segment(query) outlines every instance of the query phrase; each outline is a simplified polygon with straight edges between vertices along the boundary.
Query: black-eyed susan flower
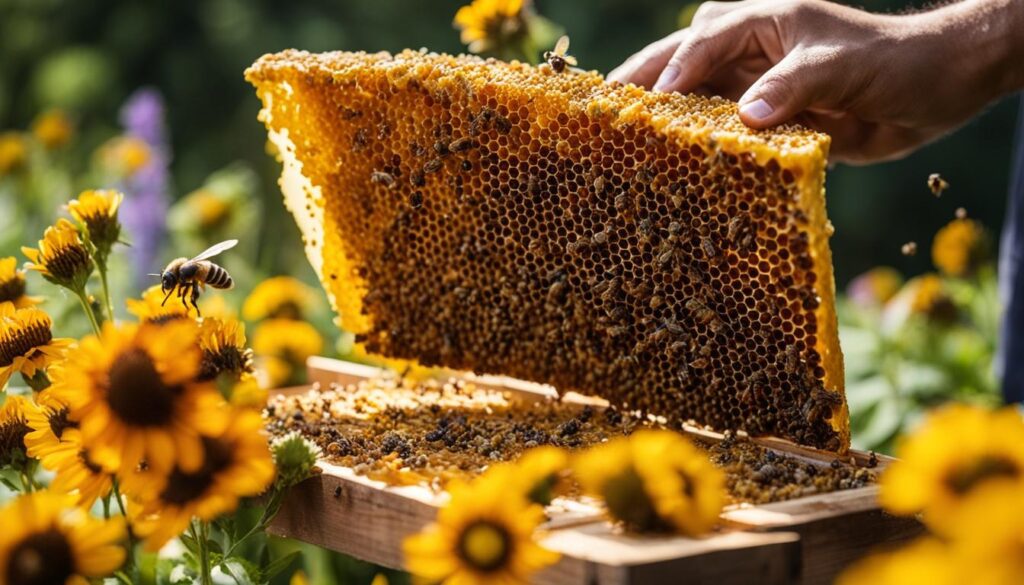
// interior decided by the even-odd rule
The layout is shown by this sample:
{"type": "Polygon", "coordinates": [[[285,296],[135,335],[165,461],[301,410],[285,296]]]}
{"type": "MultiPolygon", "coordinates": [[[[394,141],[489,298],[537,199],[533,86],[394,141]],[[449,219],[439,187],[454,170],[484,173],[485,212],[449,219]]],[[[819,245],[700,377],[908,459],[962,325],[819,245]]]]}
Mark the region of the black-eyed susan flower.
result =
{"type": "Polygon", "coordinates": [[[123,518],[117,517],[105,521],[92,518],[82,510],[73,508],[73,498],[48,491],[43,491],[20,496],[0,509],[0,551],[0,583],[7,585],[34,585],[38,584],[87,585],[91,579],[98,579],[110,575],[122,565],[126,556],[125,548],[120,544],[126,534],[123,518]]]}
{"type": "Polygon", "coordinates": [[[1024,494],[1024,421],[1015,407],[992,411],[964,405],[952,405],[933,412],[918,430],[897,442],[896,453],[898,459],[881,476],[879,501],[888,511],[899,514],[914,514],[922,512],[925,522],[937,532],[946,533],[954,531],[960,508],[973,492],[984,486],[1003,485],[1024,494]]]}
{"type": "Polygon", "coordinates": [[[70,428],[65,430],[59,442],[47,456],[41,459],[41,464],[55,474],[50,484],[50,489],[60,493],[73,494],[76,498],[76,504],[88,509],[99,499],[104,498],[111,492],[114,477],[93,461],[89,449],[82,441],[79,429],[70,428]]]}
{"type": "Polygon", "coordinates": [[[51,328],[52,323],[50,318],[45,312],[33,307],[17,309],[10,303],[2,303],[0,307],[0,389],[6,384],[14,373],[20,373],[27,379],[33,378],[40,371],[45,372],[50,365],[60,360],[73,343],[71,339],[53,338],[51,328]]]}
{"type": "Polygon", "coordinates": [[[38,393],[35,400],[25,412],[27,424],[31,428],[24,440],[28,455],[38,459],[43,460],[55,451],[59,449],[66,430],[78,428],[78,423],[70,419],[70,408],[64,403],[56,398],[51,390],[47,389],[38,393]]]}
{"type": "Polygon", "coordinates": [[[286,487],[294,485],[311,476],[317,460],[321,456],[321,451],[317,445],[297,432],[293,432],[274,440],[271,445],[271,450],[274,462],[277,468],[281,484],[286,487]]]}
{"type": "Polygon", "coordinates": [[[883,312],[883,327],[887,329],[895,329],[904,324],[909,318],[919,318],[938,325],[945,325],[955,322],[958,317],[958,309],[943,279],[935,274],[926,274],[910,279],[901,289],[885,306],[883,312]]]}
{"type": "Polygon", "coordinates": [[[177,466],[187,470],[198,470],[203,464],[203,441],[199,433],[211,434],[222,430],[229,416],[219,392],[212,383],[196,381],[202,356],[197,342],[198,328],[192,322],[174,322],[163,325],[143,324],[114,325],[107,322],[100,336],[87,336],[54,374],[51,393],[70,407],[72,420],[78,421],[84,442],[89,447],[92,460],[108,472],[130,473],[143,463],[152,470],[164,473],[177,466]]]}
{"type": "Polygon", "coordinates": [[[127,311],[143,323],[161,324],[173,321],[192,321],[194,317],[190,308],[179,302],[163,302],[166,293],[162,292],[160,285],[154,285],[144,291],[140,299],[126,299],[127,311]]]}
{"type": "Polygon", "coordinates": [[[19,466],[24,462],[26,453],[24,440],[30,429],[27,421],[26,412],[30,407],[29,403],[24,397],[16,395],[8,395],[0,407],[0,467],[8,465],[19,466]]]}
{"type": "Polygon", "coordinates": [[[178,466],[166,474],[140,473],[125,476],[125,490],[140,502],[141,506],[137,513],[139,534],[146,538],[146,547],[151,550],[157,550],[165,543],[185,530],[193,517],[210,520],[235,509],[241,497],[255,496],[263,492],[274,481],[275,470],[266,439],[262,432],[262,418],[258,413],[248,410],[234,412],[229,423],[219,434],[202,437],[203,463],[199,469],[185,470],[178,466]]]}
{"type": "Polygon", "coordinates": [[[99,148],[97,155],[103,166],[116,175],[123,177],[130,177],[146,165],[150,160],[152,155],[149,145],[142,139],[132,136],[125,135],[110,139],[99,148]]]}
{"type": "Polygon", "coordinates": [[[946,540],[951,543],[952,556],[962,570],[959,574],[960,580],[951,582],[991,585],[1007,585],[1024,583],[1024,506],[1019,505],[1022,491],[1018,486],[990,484],[979,487],[962,506],[955,519],[955,525],[946,540]]]}
{"type": "Polygon", "coordinates": [[[79,222],[87,241],[95,248],[94,255],[97,261],[101,266],[105,265],[108,256],[113,245],[120,237],[121,228],[118,218],[118,210],[124,197],[122,193],[111,190],[89,190],[81,193],[78,198],[68,203],[68,210],[74,219],[79,222]]]}
{"type": "Polygon", "coordinates": [[[471,52],[478,53],[498,50],[521,40],[526,31],[526,10],[528,10],[528,2],[521,0],[475,0],[459,9],[454,18],[454,26],[461,31],[461,41],[466,44],[471,52]]]}
{"type": "Polygon", "coordinates": [[[924,512],[925,521],[933,530],[942,533],[954,530],[963,505],[975,491],[982,487],[1007,486],[1024,493],[1024,422],[1016,409],[1010,408],[994,411],[962,405],[953,405],[933,412],[919,429],[904,437],[896,446],[896,453],[900,460],[895,462],[882,474],[879,501],[891,512],[906,514],[924,512]]]}
{"type": "Polygon", "coordinates": [[[254,321],[266,319],[284,319],[301,320],[317,304],[317,297],[315,291],[310,287],[297,279],[287,276],[280,276],[267,279],[258,284],[247,298],[243,306],[242,313],[245,320],[254,321]]]}
{"type": "Polygon", "coordinates": [[[490,583],[507,584],[527,583],[534,572],[558,560],[559,555],[543,547],[535,541],[538,528],[544,520],[543,508],[520,497],[510,496],[504,484],[485,475],[469,483],[457,479],[449,484],[450,501],[439,511],[436,522],[417,534],[409,537],[403,543],[406,564],[410,572],[427,582],[465,585],[490,583]]]}
{"type": "Polygon", "coordinates": [[[528,450],[515,463],[499,464],[490,468],[488,474],[507,472],[508,489],[521,494],[534,504],[547,505],[557,496],[562,494],[568,486],[569,456],[565,450],[554,446],[542,446],[528,450]]]}
{"type": "Polygon", "coordinates": [[[55,224],[45,230],[43,239],[39,241],[39,249],[23,247],[22,251],[30,261],[29,268],[40,272],[48,281],[67,288],[79,294],[84,290],[85,284],[92,272],[94,267],[91,257],[74,224],[68,220],[61,218],[55,224]]]}
{"type": "Polygon", "coordinates": [[[932,259],[935,266],[944,274],[954,277],[964,277],[973,274],[988,258],[989,247],[987,234],[981,224],[971,219],[958,219],[952,221],[938,231],[934,238],[932,248],[932,259]]]}
{"type": "Polygon", "coordinates": [[[266,387],[278,387],[291,382],[296,382],[303,371],[308,357],[318,354],[322,349],[323,341],[318,331],[307,322],[284,319],[270,319],[259,324],[254,332],[253,349],[258,359],[258,365],[262,379],[261,383],[266,387]]]}
{"type": "Polygon", "coordinates": [[[40,299],[26,295],[26,280],[23,271],[17,269],[17,259],[13,257],[0,258],[0,304],[10,303],[16,308],[25,308],[39,303],[40,299]]]}
{"type": "Polygon", "coordinates": [[[232,381],[239,381],[244,377],[252,375],[254,371],[253,360],[253,351],[246,346],[246,338],[243,324],[234,320],[227,320],[211,317],[205,317],[200,325],[199,340],[202,356],[199,379],[204,380],[214,380],[223,375],[228,375],[232,381]]]}
{"type": "Polygon", "coordinates": [[[28,156],[28,149],[24,136],[16,132],[5,132],[0,134],[0,177],[10,174],[22,168],[26,163],[28,156]]]}
{"type": "Polygon", "coordinates": [[[58,149],[69,142],[73,133],[73,128],[70,118],[63,110],[51,109],[40,114],[33,122],[31,130],[36,140],[46,148],[50,150],[58,149]]]}
{"type": "Polygon", "coordinates": [[[629,528],[640,531],[672,530],[691,536],[703,534],[713,527],[725,502],[725,478],[723,473],[711,463],[708,457],[682,436],[675,432],[643,430],[628,437],[617,438],[577,455],[573,468],[576,477],[585,491],[604,500],[610,514],[629,528]]]}

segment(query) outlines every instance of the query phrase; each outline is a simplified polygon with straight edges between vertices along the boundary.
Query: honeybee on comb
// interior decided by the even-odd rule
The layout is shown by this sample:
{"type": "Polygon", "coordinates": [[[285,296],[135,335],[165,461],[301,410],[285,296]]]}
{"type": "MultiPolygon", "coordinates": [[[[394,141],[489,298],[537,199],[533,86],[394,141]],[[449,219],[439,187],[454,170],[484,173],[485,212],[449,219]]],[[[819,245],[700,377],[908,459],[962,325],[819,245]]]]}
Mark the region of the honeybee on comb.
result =
{"type": "Polygon", "coordinates": [[[224,268],[208,260],[209,259],[236,246],[239,240],[231,239],[214,245],[191,259],[183,257],[171,261],[161,274],[150,274],[161,277],[161,290],[167,293],[162,304],[166,304],[172,293],[176,292],[187,310],[190,302],[192,307],[196,309],[197,315],[201,315],[197,303],[201,291],[208,285],[214,288],[226,290],[233,288],[233,279],[224,268]]]}
{"type": "Polygon", "coordinates": [[[564,35],[558,39],[553,51],[547,51],[543,54],[543,58],[552,69],[557,73],[563,72],[567,66],[574,67],[578,64],[575,58],[567,54],[570,42],[568,36],[564,35]]]}

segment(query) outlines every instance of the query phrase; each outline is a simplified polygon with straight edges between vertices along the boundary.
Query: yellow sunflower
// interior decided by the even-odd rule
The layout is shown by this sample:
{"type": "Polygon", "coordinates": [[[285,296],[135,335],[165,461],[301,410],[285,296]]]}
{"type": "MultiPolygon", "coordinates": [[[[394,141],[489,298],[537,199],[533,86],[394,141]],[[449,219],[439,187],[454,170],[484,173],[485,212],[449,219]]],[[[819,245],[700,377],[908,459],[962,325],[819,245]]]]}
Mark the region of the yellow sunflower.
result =
{"type": "Polygon", "coordinates": [[[28,150],[25,139],[20,133],[14,132],[5,132],[0,134],[0,177],[11,173],[23,167],[27,161],[28,155],[28,150]]]}
{"type": "Polygon", "coordinates": [[[70,352],[64,366],[54,372],[52,391],[55,397],[69,405],[72,419],[79,422],[84,443],[89,446],[92,460],[108,472],[130,473],[143,463],[153,470],[167,472],[176,465],[188,470],[198,470],[203,464],[203,442],[199,433],[217,433],[224,427],[229,416],[219,393],[212,383],[197,381],[201,356],[197,340],[198,328],[192,322],[173,322],[161,326],[150,324],[117,326],[106,322],[101,337],[87,336],[75,351],[70,352]]]}
{"type": "Polygon", "coordinates": [[[208,521],[235,509],[240,498],[261,494],[271,483],[275,475],[275,469],[266,438],[262,432],[263,421],[260,415],[249,409],[234,412],[230,422],[219,434],[202,437],[203,465],[196,470],[184,470],[179,465],[166,474],[147,472],[133,473],[124,477],[126,492],[131,493],[142,505],[136,513],[139,533],[145,538],[147,549],[157,550],[165,543],[185,530],[193,516],[208,521]]]}
{"type": "Polygon", "coordinates": [[[470,483],[455,479],[449,485],[450,502],[438,512],[437,521],[418,534],[409,537],[402,543],[409,572],[431,583],[445,582],[451,585],[494,584],[526,584],[532,573],[558,560],[559,555],[540,546],[534,539],[537,529],[544,520],[544,512],[542,507],[510,494],[501,482],[485,475],[470,483]]]}
{"type": "Polygon", "coordinates": [[[151,150],[145,141],[135,137],[125,135],[110,139],[99,148],[97,155],[103,165],[111,171],[121,176],[127,177],[133,175],[148,163],[151,158],[151,150]]]}
{"type": "Polygon", "coordinates": [[[267,279],[258,284],[247,298],[243,306],[242,312],[245,319],[251,321],[256,321],[264,319],[285,319],[300,320],[317,304],[317,295],[313,289],[297,279],[287,276],[280,276],[267,279]]]}
{"type": "Polygon", "coordinates": [[[205,317],[200,325],[199,340],[202,356],[199,379],[204,380],[214,380],[223,374],[229,374],[232,380],[236,381],[253,374],[253,351],[246,347],[246,338],[243,324],[234,320],[224,320],[212,317],[205,317]]]}
{"type": "Polygon", "coordinates": [[[988,246],[987,235],[981,224],[971,219],[961,219],[957,218],[949,223],[937,232],[933,240],[932,253],[932,260],[936,267],[944,274],[954,277],[963,277],[972,274],[988,257],[988,246]]]}
{"type": "Polygon", "coordinates": [[[960,580],[959,575],[963,575],[963,568],[959,560],[951,556],[949,546],[934,538],[921,538],[909,545],[897,550],[872,555],[854,564],[837,578],[836,585],[958,585],[977,582],[960,580]]]}
{"type": "Polygon", "coordinates": [[[38,271],[49,281],[76,291],[83,290],[85,283],[92,272],[94,266],[87,249],[81,239],[75,225],[62,217],[56,224],[46,229],[37,249],[23,247],[22,251],[30,261],[29,268],[38,271]]]}
{"type": "Polygon", "coordinates": [[[29,402],[21,396],[13,395],[8,395],[0,407],[0,467],[7,465],[21,466],[25,458],[25,437],[30,430],[27,422],[26,413],[30,406],[29,402]]]}
{"type": "Polygon", "coordinates": [[[950,539],[955,555],[962,560],[961,565],[968,570],[960,582],[975,585],[1016,585],[1024,582],[1024,506],[1020,506],[1023,492],[1019,486],[1012,486],[992,484],[979,487],[963,505],[955,521],[956,525],[950,539]]]}
{"type": "Polygon", "coordinates": [[[97,579],[110,575],[123,564],[127,552],[120,543],[126,534],[123,518],[117,517],[105,521],[93,518],[81,509],[69,508],[73,503],[70,497],[46,491],[20,496],[0,509],[0,555],[0,585],[32,585],[36,584],[87,585],[90,579],[97,579]]]}
{"type": "Polygon", "coordinates": [[[490,468],[487,473],[492,474],[507,471],[508,489],[514,493],[520,493],[530,501],[542,505],[547,505],[557,496],[562,494],[568,486],[569,456],[565,450],[554,446],[542,446],[527,451],[513,463],[499,464],[490,468]]]}
{"type": "Polygon", "coordinates": [[[57,109],[52,109],[41,114],[33,121],[32,132],[36,139],[46,148],[52,150],[62,147],[70,141],[73,133],[73,127],[70,119],[64,111],[57,109]]]}
{"type": "Polygon", "coordinates": [[[703,534],[713,527],[725,502],[725,479],[723,473],[711,463],[708,457],[682,436],[674,432],[644,430],[627,437],[617,438],[577,455],[574,464],[575,476],[585,491],[602,499],[612,517],[624,523],[628,528],[639,531],[673,530],[691,536],[703,534]]]}
{"type": "Polygon", "coordinates": [[[994,411],[963,405],[952,405],[933,412],[919,429],[899,442],[896,448],[897,460],[880,477],[880,503],[889,511],[900,514],[912,514],[923,512],[925,522],[942,535],[955,530],[960,507],[973,492],[982,486],[1005,485],[1024,494],[1024,423],[1019,412],[1012,407],[994,411]]]}
{"type": "Polygon", "coordinates": [[[25,415],[29,430],[24,439],[28,455],[40,460],[42,466],[56,474],[49,487],[56,492],[76,495],[78,505],[88,508],[98,499],[106,496],[111,491],[112,477],[93,462],[87,448],[83,445],[77,423],[70,419],[70,409],[54,397],[51,391],[47,389],[39,393],[34,404],[26,404],[25,415]]]}
{"type": "Polygon", "coordinates": [[[7,303],[13,304],[15,308],[25,308],[40,303],[40,299],[26,295],[26,280],[23,272],[17,269],[17,260],[13,257],[0,258],[0,305],[7,303]]]}
{"type": "Polygon", "coordinates": [[[229,401],[232,406],[243,408],[250,408],[258,410],[262,410],[267,404],[269,393],[268,389],[261,386],[255,377],[246,375],[241,378],[231,389],[229,401]]]}
{"type": "Polygon", "coordinates": [[[322,350],[323,341],[318,331],[307,322],[284,319],[270,319],[259,324],[254,332],[253,349],[259,360],[259,365],[265,386],[278,387],[298,380],[304,370],[306,360],[311,356],[316,355],[322,350]]]}
{"type": "Polygon", "coordinates": [[[847,295],[849,299],[860,306],[869,307],[878,307],[883,305],[898,293],[903,282],[903,278],[899,272],[889,267],[876,267],[856,277],[847,288],[847,295]]]}
{"type": "Polygon", "coordinates": [[[95,246],[99,260],[104,262],[112,246],[120,237],[120,225],[118,219],[118,209],[124,198],[122,193],[111,190],[89,190],[81,193],[78,198],[68,203],[68,211],[81,225],[90,242],[95,246]]]}
{"type": "Polygon", "coordinates": [[[191,309],[183,304],[173,300],[163,303],[166,293],[161,290],[161,285],[154,285],[144,291],[140,299],[126,299],[127,311],[134,316],[141,322],[159,324],[171,321],[185,320],[192,321],[191,309]]]}
{"type": "Polygon", "coordinates": [[[19,372],[27,379],[34,377],[40,371],[46,371],[49,366],[63,357],[65,352],[73,343],[71,339],[53,338],[51,328],[51,319],[46,313],[33,307],[17,309],[10,303],[1,303],[0,308],[0,389],[6,384],[14,373],[19,372]]]}
{"type": "Polygon", "coordinates": [[[478,53],[491,50],[505,43],[525,30],[524,14],[527,4],[524,0],[473,0],[470,4],[460,8],[454,18],[454,26],[461,30],[461,41],[466,44],[471,52],[478,53]]]}

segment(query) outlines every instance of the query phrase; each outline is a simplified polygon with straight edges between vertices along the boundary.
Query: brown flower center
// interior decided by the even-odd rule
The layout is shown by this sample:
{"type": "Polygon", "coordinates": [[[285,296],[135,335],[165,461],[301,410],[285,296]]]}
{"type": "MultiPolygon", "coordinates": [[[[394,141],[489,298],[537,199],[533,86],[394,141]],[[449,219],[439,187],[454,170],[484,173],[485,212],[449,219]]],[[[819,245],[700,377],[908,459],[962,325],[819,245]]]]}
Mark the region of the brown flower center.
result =
{"type": "Polygon", "coordinates": [[[1020,476],[1021,470],[1016,463],[1003,456],[988,455],[980,458],[971,464],[963,467],[953,469],[946,477],[946,484],[953,492],[959,495],[965,494],[977,485],[989,479],[1002,478],[1014,478],[1020,476]]]}
{"type": "Polygon", "coordinates": [[[226,442],[204,437],[203,441],[204,453],[204,464],[198,471],[191,473],[185,473],[176,467],[169,476],[167,484],[159,496],[161,500],[170,504],[183,505],[196,500],[203,496],[213,483],[218,473],[229,466],[232,461],[232,445],[226,442]]]}
{"type": "Polygon", "coordinates": [[[20,462],[25,456],[24,438],[32,430],[28,426],[23,418],[15,418],[0,423],[0,466],[15,464],[20,462]]]}
{"type": "Polygon", "coordinates": [[[9,554],[5,581],[12,584],[27,585],[62,585],[74,574],[75,562],[72,549],[66,537],[54,527],[44,532],[32,534],[17,544],[9,554]]]}
{"type": "Polygon", "coordinates": [[[48,415],[48,422],[51,430],[55,437],[60,439],[66,429],[73,428],[78,428],[78,423],[69,418],[69,407],[63,407],[58,410],[51,410],[48,415]]]}
{"type": "Polygon", "coordinates": [[[203,351],[200,369],[199,380],[206,381],[213,380],[223,373],[231,373],[237,375],[253,372],[253,353],[251,349],[245,349],[232,345],[221,347],[218,352],[208,351],[203,351]]]}
{"type": "Polygon", "coordinates": [[[181,320],[190,319],[189,315],[182,313],[166,313],[147,318],[146,321],[152,324],[161,325],[181,320]]]}
{"type": "Polygon", "coordinates": [[[173,419],[175,403],[182,391],[182,387],[165,384],[149,355],[145,351],[135,348],[122,353],[110,368],[107,392],[107,401],[112,411],[126,424],[145,427],[157,427],[166,425],[173,419]]]}
{"type": "Polygon", "coordinates": [[[56,277],[65,280],[71,280],[89,268],[90,259],[87,251],[82,245],[73,245],[64,247],[59,250],[45,262],[45,266],[48,271],[56,277]]]}
{"type": "Polygon", "coordinates": [[[17,274],[13,278],[4,281],[0,281],[0,302],[12,302],[17,300],[24,296],[26,289],[25,279],[17,274]]]}
{"type": "Polygon", "coordinates": [[[458,553],[464,562],[476,569],[483,572],[495,571],[502,568],[506,565],[511,553],[512,541],[508,532],[503,526],[487,521],[478,521],[466,527],[461,533],[458,544],[458,553]]]}
{"type": "Polygon", "coordinates": [[[88,449],[83,449],[78,452],[78,457],[80,461],[92,474],[97,475],[103,473],[103,468],[93,462],[89,455],[88,449]]]}
{"type": "Polygon", "coordinates": [[[33,349],[48,344],[52,339],[52,333],[48,323],[37,322],[26,326],[11,326],[0,338],[0,367],[10,366],[15,358],[25,356],[33,349]]]}
{"type": "Polygon", "coordinates": [[[297,302],[289,300],[290,301],[285,301],[274,307],[269,311],[268,318],[275,318],[295,320],[302,320],[302,308],[297,302]]]}

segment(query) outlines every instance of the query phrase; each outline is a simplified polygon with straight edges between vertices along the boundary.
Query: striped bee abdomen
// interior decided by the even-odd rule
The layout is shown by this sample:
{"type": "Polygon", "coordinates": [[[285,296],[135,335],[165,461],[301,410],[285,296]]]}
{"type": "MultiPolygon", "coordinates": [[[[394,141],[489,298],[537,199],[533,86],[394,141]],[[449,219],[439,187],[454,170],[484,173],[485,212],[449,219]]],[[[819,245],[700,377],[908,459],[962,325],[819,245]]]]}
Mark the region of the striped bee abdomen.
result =
{"type": "Polygon", "coordinates": [[[225,269],[213,263],[209,263],[209,268],[205,282],[208,285],[214,288],[223,289],[229,289],[233,287],[233,279],[225,269]]]}

